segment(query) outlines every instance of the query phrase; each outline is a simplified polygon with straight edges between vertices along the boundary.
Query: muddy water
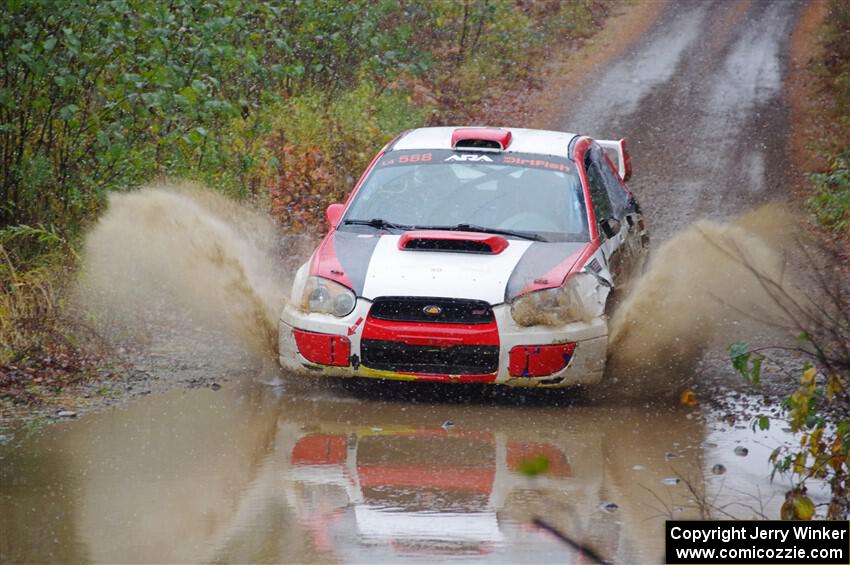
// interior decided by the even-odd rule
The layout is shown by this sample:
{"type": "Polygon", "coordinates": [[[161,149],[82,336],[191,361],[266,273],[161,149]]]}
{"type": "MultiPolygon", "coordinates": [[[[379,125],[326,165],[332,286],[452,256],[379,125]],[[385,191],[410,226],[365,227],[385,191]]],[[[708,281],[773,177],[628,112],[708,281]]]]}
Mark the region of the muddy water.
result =
{"type": "MultiPolygon", "coordinates": [[[[698,517],[694,496],[711,496],[721,506],[741,498],[738,488],[754,494],[753,483],[760,484],[760,501],[745,501],[774,512],[781,501],[767,482],[766,456],[759,444],[774,445],[774,439],[759,438],[745,425],[725,425],[695,409],[589,406],[563,396],[480,395],[460,388],[454,402],[434,402],[432,388],[415,400],[399,387],[305,383],[294,389],[288,378],[286,388],[231,382],[218,391],[193,390],[151,396],[130,406],[49,427],[29,437],[21,430],[0,451],[0,561],[191,562],[326,562],[427,561],[448,557],[497,562],[573,562],[579,556],[530,522],[537,515],[610,560],[626,563],[662,562],[664,517],[698,517]],[[520,472],[521,461],[543,454],[551,465],[543,476],[529,477],[520,472]],[[730,470],[719,478],[708,471],[719,462],[730,470]],[[733,453],[737,444],[747,445],[752,454],[743,458],[733,453]]],[[[725,506],[734,515],[751,516],[749,508],[725,506]]]]}

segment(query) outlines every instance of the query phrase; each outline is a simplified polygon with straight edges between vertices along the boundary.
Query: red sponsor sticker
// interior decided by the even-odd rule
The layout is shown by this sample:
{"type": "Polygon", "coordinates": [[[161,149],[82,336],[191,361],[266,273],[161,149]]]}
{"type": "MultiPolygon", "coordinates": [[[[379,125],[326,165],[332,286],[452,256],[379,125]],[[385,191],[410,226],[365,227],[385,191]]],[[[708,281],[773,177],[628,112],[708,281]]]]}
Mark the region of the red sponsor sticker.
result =
{"type": "Polygon", "coordinates": [[[432,153],[420,153],[416,154],[403,154],[394,159],[383,160],[380,164],[382,166],[389,166],[399,164],[410,164],[431,162],[433,159],[432,153]]]}
{"type": "Polygon", "coordinates": [[[502,157],[502,163],[507,164],[541,168],[559,171],[567,172],[571,171],[570,167],[564,163],[549,161],[544,159],[524,158],[508,155],[502,157]]]}

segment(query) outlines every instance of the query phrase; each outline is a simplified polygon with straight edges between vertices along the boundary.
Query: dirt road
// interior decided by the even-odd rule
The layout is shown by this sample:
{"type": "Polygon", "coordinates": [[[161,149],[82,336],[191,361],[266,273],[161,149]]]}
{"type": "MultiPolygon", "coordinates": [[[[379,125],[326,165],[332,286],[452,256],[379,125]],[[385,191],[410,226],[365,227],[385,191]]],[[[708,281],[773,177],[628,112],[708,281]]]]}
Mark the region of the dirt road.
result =
{"type": "Polygon", "coordinates": [[[787,155],[788,109],[783,90],[783,80],[788,68],[789,38],[801,6],[791,1],[678,1],[668,6],[651,28],[619,58],[585,74],[586,88],[576,99],[563,100],[564,116],[556,125],[561,129],[589,134],[595,137],[623,136],[629,141],[635,170],[630,186],[636,192],[650,220],[653,238],[658,243],[699,218],[725,219],[771,199],[785,200],[790,166],[787,155]]]}
{"type": "MultiPolygon", "coordinates": [[[[232,370],[244,376],[216,390],[177,390],[35,433],[20,430],[0,440],[0,561],[205,561],[420,562],[453,557],[500,562],[572,562],[579,556],[529,523],[539,515],[610,560],[629,564],[662,561],[664,517],[698,517],[692,498],[711,492],[730,514],[751,517],[753,507],[775,516],[782,486],[768,483],[767,453],[782,439],[780,431],[753,433],[746,423],[696,408],[601,407],[576,403],[569,394],[504,396],[461,389],[413,388],[406,384],[314,382],[278,375],[271,369],[242,369],[234,360],[232,370]],[[531,478],[522,473],[523,462],[541,456],[550,463],[546,475],[531,478]]],[[[585,90],[563,101],[562,119],[552,127],[599,136],[623,136],[630,140],[635,172],[632,185],[647,213],[656,243],[700,217],[723,219],[772,198],[783,199],[789,171],[785,151],[789,128],[783,90],[790,33],[800,9],[796,2],[676,2],[667,6],[646,32],[617,58],[585,73],[585,90]]],[[[175,346],[161,354],[177,372],[187,368],[203,378],[222,370],[210,357],[198,365],[196,356],[180,360],[186,349],[175,346]]],[[[729,397],[729,402],[752,403],[754,399],[729,397]]]]}

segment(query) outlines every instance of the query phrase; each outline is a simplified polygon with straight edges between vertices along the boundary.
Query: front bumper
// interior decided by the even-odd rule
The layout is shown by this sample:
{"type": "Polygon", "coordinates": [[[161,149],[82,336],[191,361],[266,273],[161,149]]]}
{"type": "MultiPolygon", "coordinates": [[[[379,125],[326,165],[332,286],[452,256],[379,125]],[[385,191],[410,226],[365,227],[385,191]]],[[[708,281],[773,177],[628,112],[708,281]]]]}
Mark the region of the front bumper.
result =
{"type": "Polygon", "coordinates": [[[361,363],[361,340],[372,302],[359,297],[353,313],[343,318],[322,314],[307,314],[287,304],[281,315],[279,337],[279,360],[282,367],[297,373],[321,376],[377,378],[399,380],[463,383],[467,382],[490,383],[518,386],[566,387],[581,384],[593,384],[600,381],[604,372],[607,346],[607,322],[601,317],[588,322],[577,322],[554,327],[546,326],[521,327],[516,324],[511,315],[509,305],[502,304],[492,308],[498,333],[498,368],[485,374],[445,374],[434,372],[395,371],[370,367],[361,363]],[[576,346],[565,367],[550,374],[539,376],[512,376],[510,369],[510,351],[517,346],[546,346],[573,342],[576,346]],[[337,336],[333,340],[337,347],[328,357],[330,364],[312,362],[301,353],[306,343],[301,333],[301,351],[295,337],[296,331],[337,336]],[[346,347],[348,362],[339,354],[341,343],[346,347]]]}

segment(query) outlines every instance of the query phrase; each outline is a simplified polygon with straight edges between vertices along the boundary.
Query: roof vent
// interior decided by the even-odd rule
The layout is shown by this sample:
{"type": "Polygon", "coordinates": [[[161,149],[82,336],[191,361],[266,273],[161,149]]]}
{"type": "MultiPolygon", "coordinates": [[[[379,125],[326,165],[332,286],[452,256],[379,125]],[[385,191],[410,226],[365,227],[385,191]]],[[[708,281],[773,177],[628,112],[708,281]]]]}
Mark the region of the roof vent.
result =
{"type": "Polygon", "coordinates": [[[404,233],[399,240],[398,246],[400,250],[490,254],[494,255],[501,253],[508,245],[508,241],[501,236],[490,234],[454,231],[423,230],[419,231],[409,231],[404,233]]]}
{"type": "Polygon", "coordinates": [[[505,151],[510,144],[513,136],[509,130],[498,128],[460,128],[455,130],[452,135],[452,148],[459,150],[486,151],[505,151]]]}

